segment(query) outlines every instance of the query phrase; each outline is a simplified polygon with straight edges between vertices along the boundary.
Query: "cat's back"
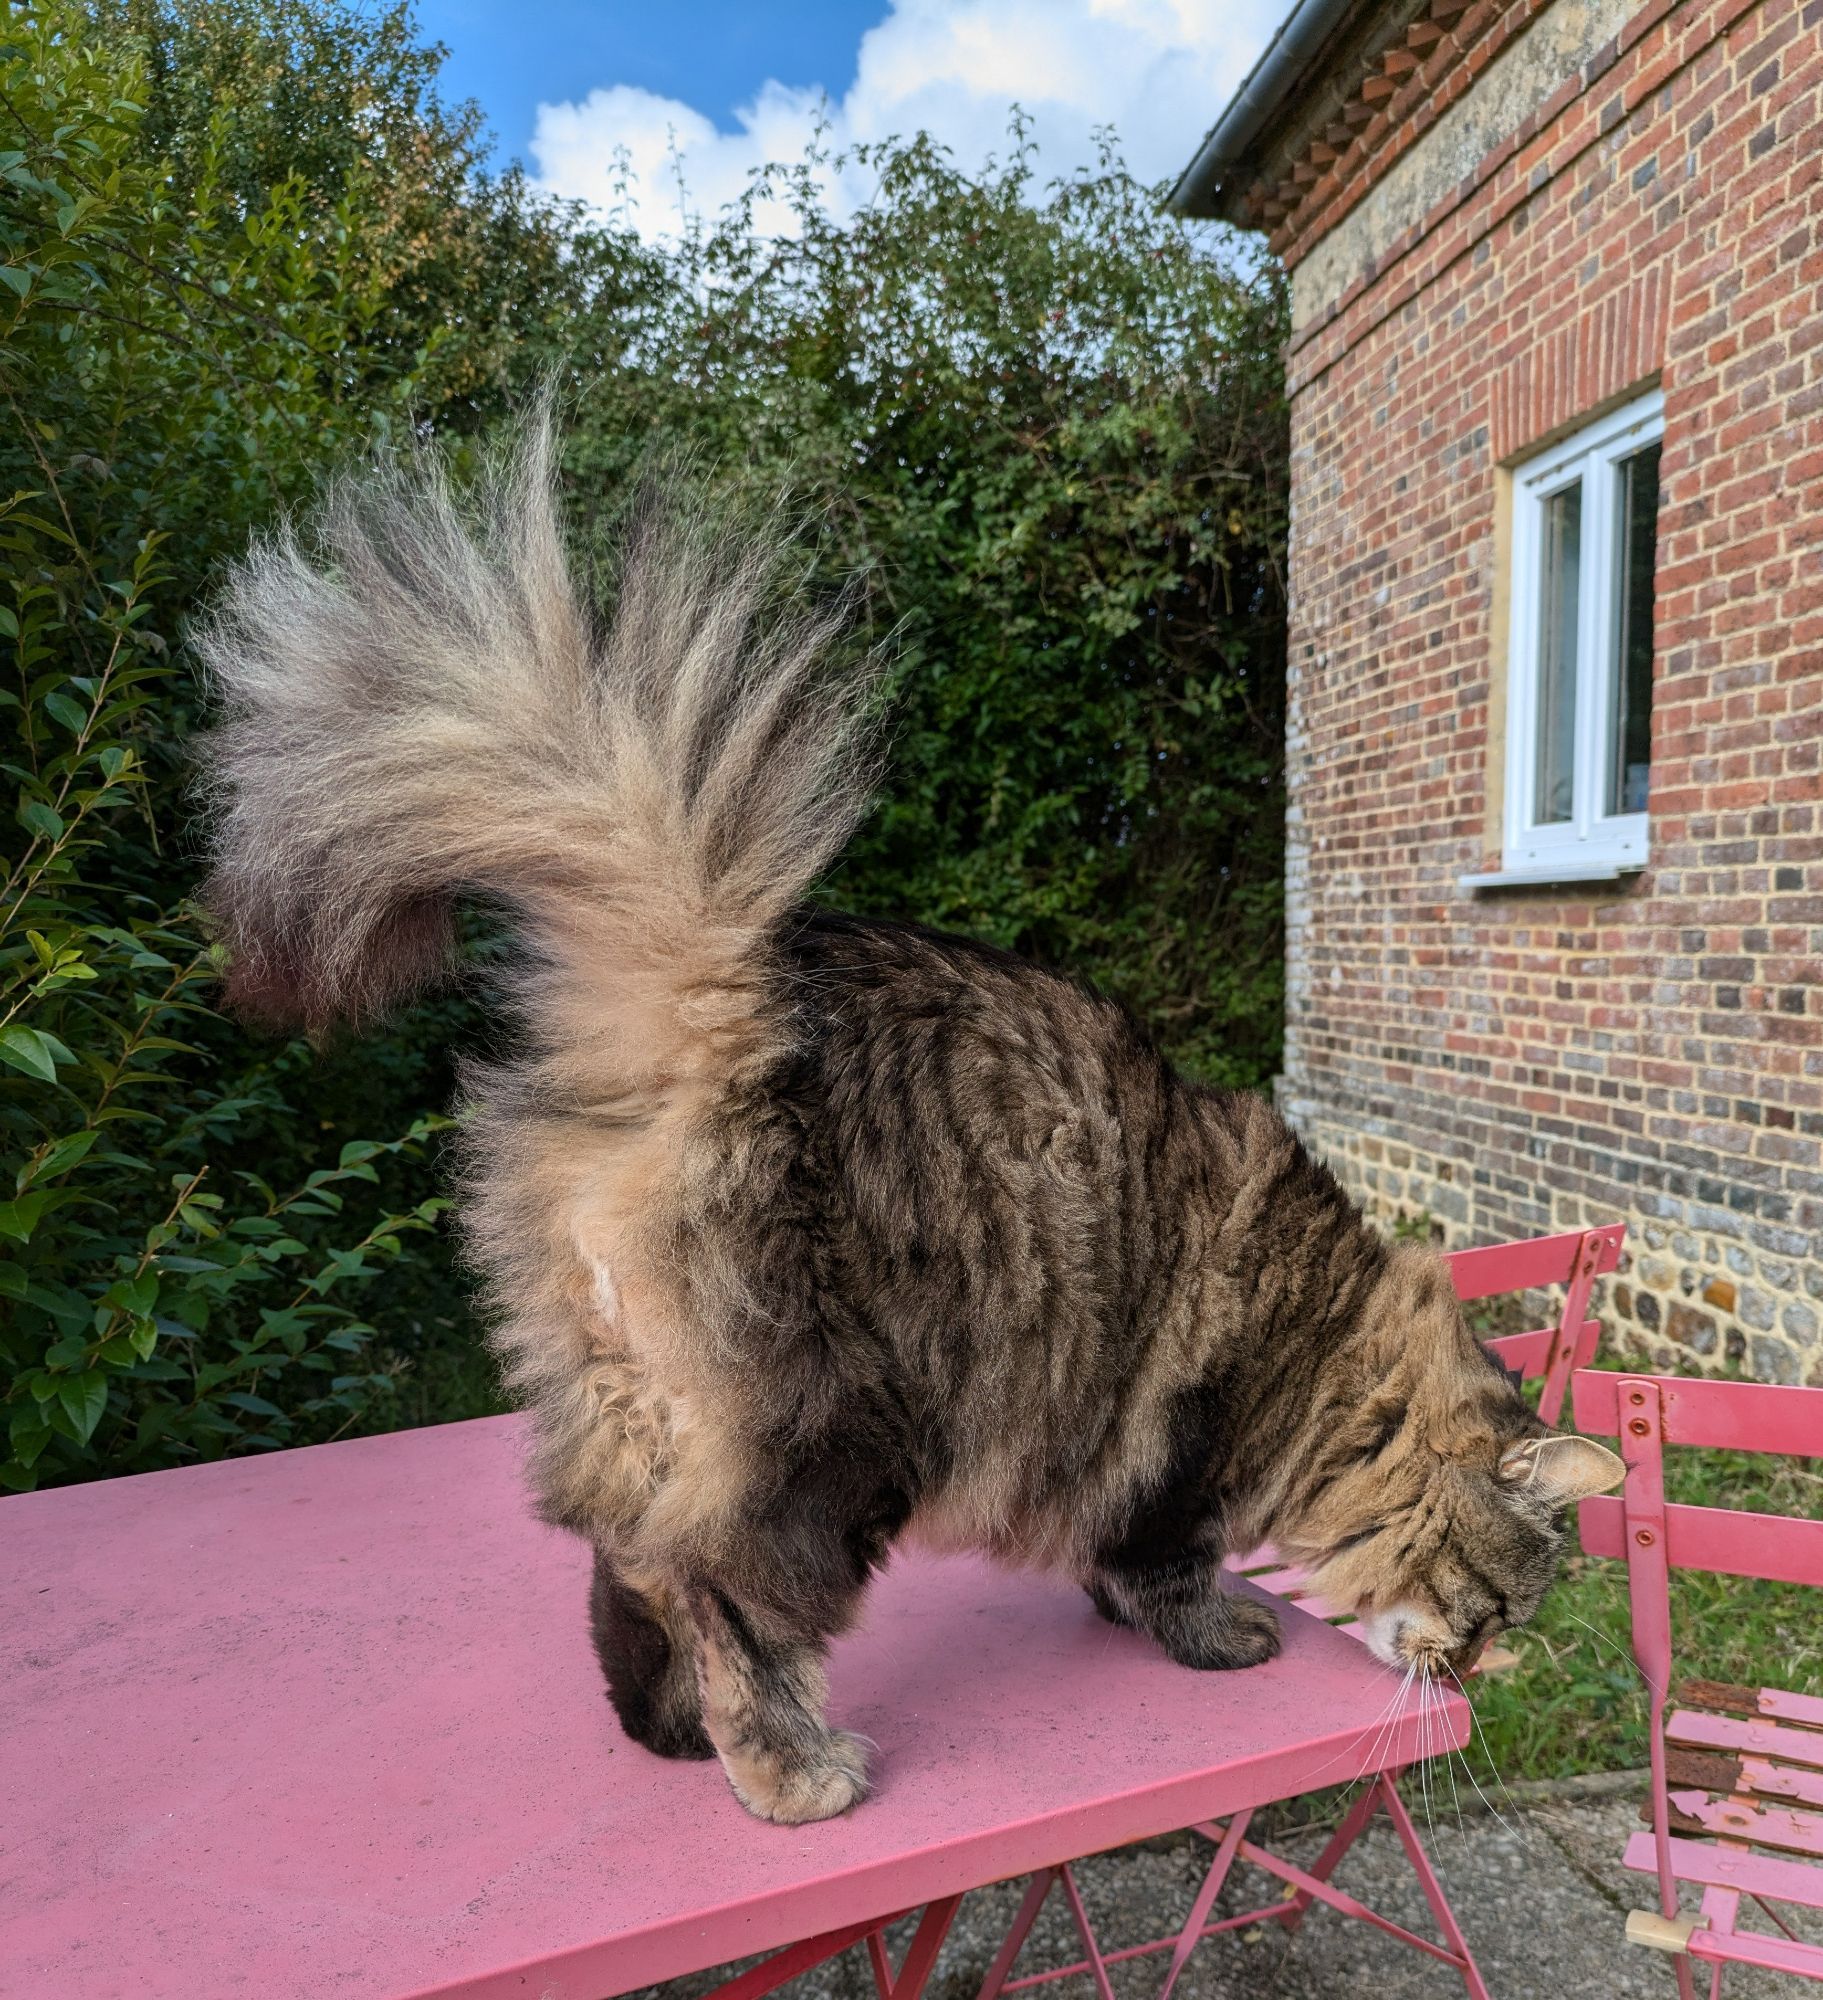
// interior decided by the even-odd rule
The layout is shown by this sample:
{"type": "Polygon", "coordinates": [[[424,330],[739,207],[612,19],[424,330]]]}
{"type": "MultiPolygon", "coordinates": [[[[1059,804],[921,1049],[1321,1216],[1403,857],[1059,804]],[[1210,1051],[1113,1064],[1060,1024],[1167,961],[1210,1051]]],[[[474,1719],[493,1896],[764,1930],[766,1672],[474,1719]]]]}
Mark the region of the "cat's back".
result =
{"type": "Polygon", "coordinates": [[[1123,1008],[1081,985],[992,947],[903,925],[819,913],[803,918],[789,942],[800,1048],[785,1093],[802,1145],[825,1278],[834,1280],[853,1324],[892,1359],[893,1390],[926,1454],[918,1532],[945,1545],[985,1546],[1030,1561],[1074,1552],[1075,1499],[1090,1509],[1152,1461],[1176,1392],[1198,1372],[1199,1265],[1213,1225],[1212,1181],[1228,1148],[1210,1141],[1216,1096],[1178,1077],[1123,1008]]]}
{"type": "Polygon", "coordinates": [[[1152,1044],[1123,1008],[1079,983],[989,944],[892,920],[806,911],[787,938],[786,961],[803,1042],[829,1111],[844,1124],[889,1114],[905,1138],[931,1143],[943,1135],[1030,1153],[1063,1122],[1155,1115],[1173,1079],[1152,1044]]]}
{"type": "Polygon", "coordinates": [[[789,1092],[833,1209],[848,1223],[850,1268],[872,1272],[885,1293],[940,1288],[950,1309],[1035,1327],[1062,1312],[1105,1327],[1128,1318],[1137,1274],[1153,1265],[1173,1203],[1168,1190],[1203,1152],[1185,1085],[1123,1008],[1077,983],[991,946],[899,923],[808,912],[790,934],[786,957],[802,1036],[789,1092]]]}

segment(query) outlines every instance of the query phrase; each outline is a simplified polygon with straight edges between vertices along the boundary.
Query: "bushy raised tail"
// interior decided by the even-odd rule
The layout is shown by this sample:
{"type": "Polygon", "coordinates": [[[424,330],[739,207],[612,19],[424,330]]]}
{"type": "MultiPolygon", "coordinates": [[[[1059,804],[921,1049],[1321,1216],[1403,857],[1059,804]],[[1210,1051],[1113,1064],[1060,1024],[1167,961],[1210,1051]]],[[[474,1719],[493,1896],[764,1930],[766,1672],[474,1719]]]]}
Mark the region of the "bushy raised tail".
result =
{"type": "Polygon", "coordinates": [[[201,646],[226,714],[209,747],[216,864],[205,894],[228,952],[227,997],[245,1015],[319,1034],[337,1022],[365,1023],[450,968],[456,903],[472,894],[504,906],[521,935],[527,1004],[546,1057],[581,1061],[580,1086],[613,1094],[628,1067],[659,1075],[705,1038],[738,1035],[756,1000],[767,938],[845,841],[868,799],[867,674],[832,680],[821,664],[839,614],[778,611],[776,552],[706,533],[693,518],[649,495],[629,533],[613,621],[597,632],[573,585],[557,513],[550,425],[541,420],[466,504],[432,459],[336,486],[302,537],[288,530],[255,550],[233,575],[201,646]]]}

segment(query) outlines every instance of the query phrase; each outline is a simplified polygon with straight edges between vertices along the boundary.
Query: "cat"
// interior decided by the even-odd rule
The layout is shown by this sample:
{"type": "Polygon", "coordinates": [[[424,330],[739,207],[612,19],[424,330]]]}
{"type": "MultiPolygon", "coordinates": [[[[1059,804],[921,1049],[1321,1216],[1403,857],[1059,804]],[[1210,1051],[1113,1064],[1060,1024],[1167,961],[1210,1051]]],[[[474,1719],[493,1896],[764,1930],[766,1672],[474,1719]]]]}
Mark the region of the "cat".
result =
{"type": "Polygon", "coordinates": [[[578,597],[558,517],[552,430],[539,420],[464,502],[430,456],[334,486],[305,538],[285,529],[237,568],[198,643],[223,711],[206,753],[214,858],[205,896],[225,948],[227,1000],[250,1020],[314,1034],[368,1023],[453,970],[457,905],[477,897],[503,914],[514,944],[502,981],[515,1052],[467,1075],[461,1207],[507,1381],[531,1415],[530,1472],[543,1514],[593,1545],[591,1630],[625,1733],[663,1756],[718,1758],[745,1806],[787,1825],[842,1813],[867,1793],[864,1743],[826,1720],[823,1656],[894,1544],[908,1537],[1059,1571],[1189,1669],[1246,1669],[1278,1650],[1276,1615],[1220,1585],[1223,1555],[1269,1538],[1396,1663],[1460,1674],[1492,1635],[1531,1616],[1555,1570],[1565,1505],[1620,1481],[1621,1461],[1588,1440],[1551,1437],[1468,1330],[1437,1255],[1384,1241],[1265,1100],[1178,1076],[1122,1008],[1062,976],[971,940],[825,910],[805,900],[867,809],[879,758],[871,671],[826,666],[842,607],[807,610],[780,587],[777,556],[651,498],[628,532],[612,621],[598,626],[578,597]]]}

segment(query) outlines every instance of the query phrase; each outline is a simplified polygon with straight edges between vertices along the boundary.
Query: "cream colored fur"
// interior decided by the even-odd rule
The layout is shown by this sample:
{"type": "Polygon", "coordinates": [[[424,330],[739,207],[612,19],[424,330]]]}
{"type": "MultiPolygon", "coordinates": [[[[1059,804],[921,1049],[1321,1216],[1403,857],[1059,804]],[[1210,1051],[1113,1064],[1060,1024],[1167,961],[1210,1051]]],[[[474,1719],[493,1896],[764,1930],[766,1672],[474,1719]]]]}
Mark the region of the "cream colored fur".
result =
{"type": "Polygon", "coordinates": [[[778,612],[773,559],[653,504],[632,531],[611,627],[592,631],[564,557],[549,425],[462,502],[432,461],[350,481],[329,496],[308,547],[289,529],[254,551],[234,575],[201,646],[226,714],[211,746],[219,861],[210,899],[223,916],[236,985],[257,1013],[272,988],[310,1024],[379,1009],[443,969],[453,900],[464,893],[505,903],[538,970],[511,989],[532,1060],[473,1078],[467,1232],[494,1297],[497,1351],[537,1425],[536,1475],[548,1512],[627,1555],[714,1533],[722,1500],[740,1486],[742,1445],[714,1394],[715,1360],[683,1295],[670,1241],[730,1163],[689,1143],[716,1103],[773,1060],[789,1030],[764,976],[768,937],[844,842],[867,798],[867,673],[831,683],[818,664],[837,617],[778,612]],[[409,914],[414,950],[392,948],[409,914]]]}

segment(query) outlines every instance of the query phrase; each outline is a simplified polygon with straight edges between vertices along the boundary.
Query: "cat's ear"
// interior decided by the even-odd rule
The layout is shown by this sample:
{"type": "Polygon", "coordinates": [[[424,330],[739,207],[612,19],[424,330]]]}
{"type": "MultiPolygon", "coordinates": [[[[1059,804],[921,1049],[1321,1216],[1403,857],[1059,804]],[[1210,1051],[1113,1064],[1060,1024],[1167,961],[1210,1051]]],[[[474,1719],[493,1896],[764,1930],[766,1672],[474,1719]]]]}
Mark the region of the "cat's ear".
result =
{"type": "Polygon", "coordinates": [[[1613,1450],[1579,1436],[1553,1435],[1525,1440],[1510,1447],[1499,1460],[1498,1475],[1503,1483],[1520,1488],[1556,1507],[1619,1487],[1627,1474],[1624,1462],[1613,1450]]]}

